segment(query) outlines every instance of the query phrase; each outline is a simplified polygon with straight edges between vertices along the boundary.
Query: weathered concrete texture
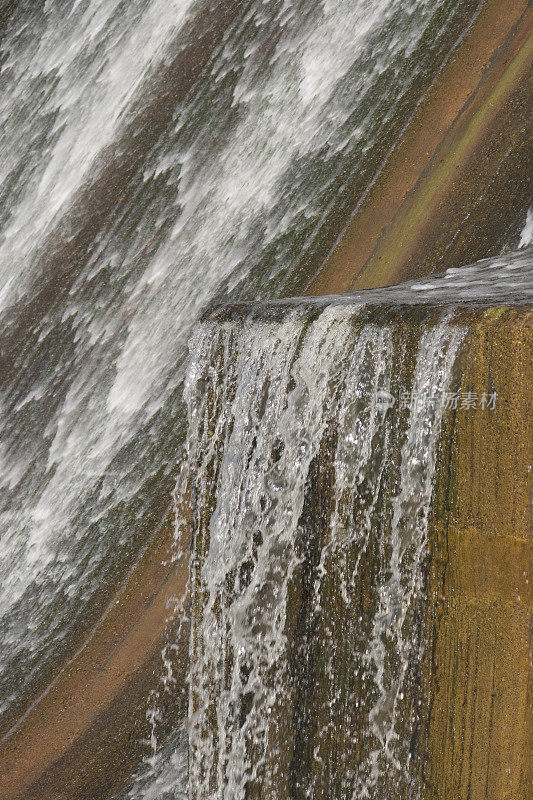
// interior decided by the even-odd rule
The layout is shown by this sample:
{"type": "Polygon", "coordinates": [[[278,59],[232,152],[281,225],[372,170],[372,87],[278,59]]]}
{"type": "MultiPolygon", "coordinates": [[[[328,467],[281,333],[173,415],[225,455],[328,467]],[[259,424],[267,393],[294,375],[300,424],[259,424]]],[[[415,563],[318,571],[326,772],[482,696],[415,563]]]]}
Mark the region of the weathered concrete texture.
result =
{"type": "MultiPolygon", "coordinates": [[[[485,430],[466,430],[468,414],[459,415],[451,439],[457,448],[450,461],[459,474],[455,520],[438,531],[433,590],[440,603],[435,623],[435,649],[433,669],[435,684],[427,767],[428,792],[455,800],[468,796],[469,766],[472,762],[471,797],[515,798],[525,796],[519,776],[527,752],[520,715],[523,711],[525,594],[520,585],[520,565],[526,560],[525,527],[500,524],[502,515],[509,521],[510,509],[524,508],[525,478],[509,460],[517,456],[514,440],[531,441],[531,430],[521,423],[507,432],[501,401],[485,430]],[[463,729],[468,709],[476,734],[472,741],[463,729]],[[513,476],[519,475],[523,493],[519,495],[513,476]],[[485,777],[480,764],[491,765],[485,777]],[[469,480],[476,494],[468,495],[469,480]]],[[[3,798],[102,797],[122,779],[139,754],[130,740],[139,718],[144,725],[144,708],[135,704],[158,680],[152,673],[163,643],[168,599],[185,591],[186,575],[161,564],[173,534],[169,532],[153,540],[150,550],[131,575],[120,603],[105,615],[88,643],[64,669],[50,691],[40,696],[13,736],[0,743],[0,794],[3,798]]],[[[382,230],[390,223],[404,197],[416,186],[426,185],[448,129],[446,152],[452,158],[460,119],[474,119],[468,99],[478,86],[494,87],[508,68],[504,53],[512,54],[510,31],[526,10],[526,0],[488,0],[476,24],[421,107],[400,147],[367,197],[352,233],[345,238],[332,272],[324,271],[312,293],[340,292],[348,288],[373,249],[382,230]],[[493,56],[503,46],[502,59],[493,56]]],[[[441,229],[416,240],[446,242],[460,226],[463,235],[469,223],[461,218],[461,209],[470,202],[466,188],[482,184],[482,197],[505,197],[505,213],[510,208],[506,181],[513,183],[512,173],[505,167],[490,188],[485,166],[499,163],[493,152],[506,152],[507,137],[521,134],[522,123],[513,126],[513,119],[521,119],[523,106],[506,93],[507,111],[498,114],[503,126],[495,125],[492,140],[476,134],[490,129],[485,116],[472,141],[488,142],[475,161],[467,159],[472,150],[466,149],[461,175],[476,162],[476,182],[456,181],[449,217],[437,206],[441,229]]],[[[110,183],[107,170],[82,194],[83,219],[74,238],[46,266],[35,303],[48,304],[70,288],[87,237],[93,234],[136,162],[113,162],[117,179],[110,183]],[[58,266],[66,265],[62,280],[57,285],[58,266]]],[[[505,345],[493,344],[508,371],[517,372],[510,389],[525,398],[532,384],[531,358],[527,371],[505,345]]],[[[491,234],[495,216],[475,214],[471,218],[483,237],[491,234]]],[[[170,94],[156,100],[163,107],[162,121],[188,80],[186,76],[170,94]]],[[[196,57],[196,45],[172,63],[169,74],[196,57]]],[[[25,314],[9,333],[9,342],[28,333],[25,314]]],[[[455,264],[473,259],[456,250],[447,250],[455,264]]],[[[366,285],[383,283],[379,274],[368,272],[366,285]]],[[[481,358],[478,379],[492,368],[481,358]]],[[[524,409],[509,416],[515,422],[526,419],[524,409]]],[[[489,93],[481,107],[489,113],[493,95],[489,93]]],[[[154,115],[152,106],[142,115],[141,126],[154,115]]],[[[503,317],[498,330],[511,330],[503,317]]],[[[228,9],[238,9],[238,3],[225,3],[228,9]]],[[[431,248],[423,258],[433,260],[431,248]]],[[[143,137],[148,141],[157,127],[143,137]]],[[[438,175],[451,176],[449,168],[438,175]]]]}
{"type": "MultiPolygon", "coordinates": [[[[455,313],[454,322],[466,329],[449,387],[458,397],[458,408],[447,411],[440,437],[430,523],[421,548],[428,556],[417,564],[416,590],[403,602],[402,641],[413,644],[408,650],[396,647],[398,640],[378,635],[384,649],[376,649],[376,621],[383,618],[382,589],[389,586],[391,570],[388,552],[398,531],[405,531],[420,510],[416,504],[419,482],[401,484],[409,413],[399,407],[390,425],[373,430],[372,455],[364,467],[338,450],[339,436],[346,436],[335,404],[307,474],[303,506],[291,545],[298,558],[289,583],[284,632],[286,642],[263,760],[250,758],[257,770],[246,786],[249,800],[306,800],[350,800],[362,785],[374,800],[482,800],[527,800],[528,732],[526,722],[528,699],[530,594],[528,581],[531,525],[530,491],[533,450],[533,309],[465,307],[455,313]],[[405,516],[405,526],[395,521],[391,500],[406,488],[413,500],[405,516]],[[394,765],[375,724],[380,712],[384,730],[394,731],[394,765]],[[385,686],[402,686],[394,701],[393,727],[386,727],[391,705],[382,700],[385,686]],[[349,465],[355,489],[337,480],[337,464],[349,465]],[[378,683],[368,657],[373,651],[383,669],[378,683]]],[[[396,323],[390,390],[394,398],[412,389],[421,332],[441,320],[442,309],[421,306],[372,308],[360,325],[396,323]]],[[[210,541],[210,519],[220,487],[217,478],[221,453],[213,449],[207,478],[200,481],[204,494],[192,491],[196,563],[205,563],[210,541]]],[[[202,716],[205,731],[213,731],[226,674],[234,668],[232,642],[227,645],[224,668],[217,673],[210,662],[209,680],[192,687],[197,711],[202,691],[209,698],[202,716]]],[[[214,629],[201,623],[207,596],[199,579],[192,624],[197,653],[214,629]]],[[[191,756],[211,770],[210,792],[215,793],[226,762],[208,759],[199,748],[191,756]]],[[[221,411],[221,393],[212,392],[219,405],[211,404],[207,417],[209,432],[221,411]]],[[[244,692],[233,699],[245,719],[253,698],[244,692]]],[[[235,579],[227,576],[226,597],[233,597],[235,579]]],[[[209,795],[192,787],[194,798],[209,795]]],[[[406,566],[401,579],[409,582],[406,566]]]]}
{"type": "MultiPolygon", "coordinates": [[[[413,769],[420,772],[424,800],[528,800],[531,743],[531,708],[530,631],[532,600],[530,583],[533,446],[533,310],[492,308],[462,311],[469,333],[456,364],[455,387],[461,396],[471,391],[477,395],[476,409],[458,408],[447,413],[442,432],[431,527],[428,534],[427,595],[421,607],[426,643],[419,690],[416,686],[416,668],[409,692],[421,709],[415,738],[412,743],[413,769]],[[482,395],[497,392],[495,409],[481,408],[482,395]]],[[[330,592],[324,599],[323,617],[339,629],[334,661],[339,665],[337,697],[356,696],[366,704],[365,686],[358,679],[357,652],[366,648],[364,624],[376,567],[372,559],[359,565],[361,602],[352,612],[362,635],[357,648],[336,589],[340,583],[334,562],[327,566],[330,592]]],[[[366,747],[357,718],[351,719],[349,702],[338,716],[338,738],[320,743],[322,762],[303,752],[300,742],[293,750],[291,768],[299,780],[307,773],[315,773],[316,797],[329,797],[323,786],[337,786],[338,797],[344,797],[341,786],[350,758],[360,761],[366,747]]],[[[321,693],[327,694],[332,686],[305,674],[314,663],[314,669],[332,648],[322,636],[316,652],[306,651],[300,658],[306,669],[297,676],[302,695],[295,699],[295,725],[302,730],[302,721],[319,731],[323,726],[321,693]]],[[[310,494],[323,500],[313,512],[317,527],[303,561],[312,570],[313,554],[328,518],[326,455],[310,494]]],[[[306,635],[296,623],[293,641],[307,647],[306,635]]],[[[399,785],[390,786],[390,796],[404,797],[399,785]]],[[[409,364],[401,364],[398,371],[409,369],[409,364]]]]}
{"type": "Polygon", "coordinates": [[[442,800],[525,800],[529,796],[527,771],[531,753],[531,731],[528,727],[528,684],[530,680],[531,560],[531,473],[533,461],[533,311],[496,309],[484,312],[475,325],[462,358],[461,392],[498,392],[495,410],[451,412],[444,430],[431,547],[430,609],[433,626],[428,679],[431,704],[427,756],[425,767],[426,798],[442,800]]]}

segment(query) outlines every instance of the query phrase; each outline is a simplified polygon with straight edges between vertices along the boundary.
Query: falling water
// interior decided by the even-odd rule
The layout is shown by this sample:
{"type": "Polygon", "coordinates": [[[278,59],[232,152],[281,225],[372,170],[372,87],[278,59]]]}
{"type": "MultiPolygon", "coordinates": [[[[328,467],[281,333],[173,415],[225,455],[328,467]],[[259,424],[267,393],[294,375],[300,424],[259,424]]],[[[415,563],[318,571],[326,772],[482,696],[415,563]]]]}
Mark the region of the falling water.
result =
{"type": "Polygon", "coordinates": [[[524,304],[533,300],[531,249],[449,272],[424,284],[414,282],[388,289],[322,299],[227,305],[208,311],[193,340],[185,394],[188,410],[188,431],[183,490],[190,499],[192,537],[189,744],[189,792],[194,800],[233,798],[370,800],[417,799],[420,790],[425,712],[422,667],[427,642],[424,615],[427,568],[427,540],[442,421],[461,379],[454,369],[459,351],[467,340],[470,322],[465,310],[489,303],[524,304]]]}
{"type": "Polygon", "coordinates": [[[440,424],[452,378],[453,362],[466,331],[446,312],[428,316],[414,342],[406,339],[408,327],[397,315],[353,305],[333,305],[320,309],[291,307],[280,322],[261,315],[205,322],[196,336],[186,393],[189,410],[189,464],[193,505],[193,534],[190,726],[190,785],[193,798],[304,797],[366,798],[417,797],[409,764],[418,718],[416,673],[423,646],[417,609],[423,598],[423,566],[440,424]]]}
{"type": "Polygon", "coordinates": [[[292,292],[316,263],[391,148],[425,91],[477,13],[478,0],[349,0],[171,0],[53,0],[2,4],[0,46],[0,502],[0,710],[5,728],[55,673],[57,666],[87,634],[145,543],[167,514],[176,474],[176,456],[184,435],[181,388],[187,339],[202,306],[221,294],[250,299],[292,292]]]}

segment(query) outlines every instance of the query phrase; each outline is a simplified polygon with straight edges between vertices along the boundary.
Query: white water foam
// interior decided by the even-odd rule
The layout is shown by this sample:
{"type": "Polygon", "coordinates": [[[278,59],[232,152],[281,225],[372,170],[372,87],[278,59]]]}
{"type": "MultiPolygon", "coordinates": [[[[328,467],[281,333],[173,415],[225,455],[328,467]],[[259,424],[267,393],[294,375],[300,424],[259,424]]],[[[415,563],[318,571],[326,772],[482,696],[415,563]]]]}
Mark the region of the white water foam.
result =
{"type": "Polygon", "coordinates": [[[46,2],[40,20],[31,17],[12,26],[0,48],[0,119],[2,123],[2,145],[0,149],[0,185],[11,189],[10,206],[6,222],[0,229],[0,271],[4,304],[22,294],[31,256],[49,231],[58,214],[65,211],[77,190],[87,178],[96,157],[112,140],[128,106],[149,71],[160,61],[173,34],[180,26],[193,0],[135,0],[126,5],[120,0],[72,1],[68,3],[46,2]]]}
{"type": "Polygon", "coordinates": [[[529,208],[526,216],[526,220],[520,236],[519,247],[520,249],[525,248],[533,244],[533,208],[529,208]]]}
{"type": "Polygon", "coordinates": [[[466,332],[444,311],[441,320],[422,329],[411,383],[399,386],[412,395],[401,449],[394,450],[402,415],[378,400],[391,395],[392,378],[404,356],[397,321],[380,324],[359,322],[362,310],[347,304],[326,306],[315,320],[309,317],[312,304],[293,305],[281,322],[245,314],[228,321],[207,321],[196,336],[186,391],[189,413],[188,464],[193,504],[192,611],[189,738],[191,798],[244,799],[254,782],[279,799],[289,797],[291,736],[308,735],[305,731],[290,731],[295,690],[290,663],[292,605],[295,601],[294,582],[302,565],[299,539],[320,536],[319,530],[306,528],[302,518],[311,464],[321,449],[326,427],[336,430],[331,521],[323,517],[324,536],[313,589],[313,614],[322,632],[318,645],[324,666],[319,699],[310,700],[322,724],[314,735],[313,761],[323,765],[304,788],[313,797],[329,780],[330,743],[351,714],[360,715],[359,731],[367,744],[345,739],[342,775],[332,775],[328,796],[386,799],[393,784],[401,796],[417,797],[418,788],[410,769],[410,736],[417,722],[417,707],[406,714],[402,702],[409,692],[406,674],[423,656],[423,644],[413,635],[418,603],[423,600],[423,566],[441,420],[457,352],[466,332]],[[379,583],[363,587],[366,594],[377,598],[368,640],[347,655],[354,674],[360,671],[368,700],[355,712],[349,707],[340,668],[346,643],[354,637],[349,621],[360,593],[358,566],[373,537],[379,548],[379,583]],[[375,519],[376,504],[398,460],[398,487],[375,519]],[[336,597],[333,616],[327,606],[333,585],[336,597]],[[360,761],[353,755],[360,750],[366,754],[360,761]]]}
{"type": "MultiPolygon", "coordinates": [[[[9,664],[25,662],[25,681],[30,681],[42,655],[66,636],[69,623],[99,585],[102,573],[141,526],[158,470],[172,471],[178,443],[162,465],[167,428],[179,438],[178,398],[185,343],[199,311],[223,285],[226,292],[254,275],[247,291],[260,297],[294,269],[301,247],[300,230],[312,223],[314,237],[326,208],[338,196],[334,175],[305,177],[322,160],[326,164],[348,149],[366,148],[385,131],[396,101],[417,76],[418,64],[407,59],[418,46],[444,1],[401,4],[396,0],[333,2],[305,6],[287,1],[254,4],[228,33],[195,94],[175,110],[174,124],[146,156],[142,174],[95,240],[95,246],[61,307],[52,307],[31,323],[39,335],[20,348],[20,367],[0,406],[0,412],[16,396],[8,418],[2,417],[1,487],[4,498],[0,552],[0,669],[9,676],[9,664]],[[266,270],[261,264],[264,252],[288,236],[296,245],[272,257],[266,270]],[[371,102],[373,82],[387,66],[389,99],[380,92],[371,102]],[[236,74],[228,99],[224,81],[236,74]]],[[[10,194],[3,201],[0,252],[3,306],[24,292],[31,274],[32,258],[90,170],[95,158],[116,134],[139,85],[160,60],[190,6],[189,2],[119,4],[113,0],[69,4],[47,3],[39,16],[12,27],[3,41],[1,117],[5,122],[0,170],[10,194]],[[31,124],[21,129],[17,108],[31,124]]],[[[6,690],[2,709],[15,697],[6,690]]]]}

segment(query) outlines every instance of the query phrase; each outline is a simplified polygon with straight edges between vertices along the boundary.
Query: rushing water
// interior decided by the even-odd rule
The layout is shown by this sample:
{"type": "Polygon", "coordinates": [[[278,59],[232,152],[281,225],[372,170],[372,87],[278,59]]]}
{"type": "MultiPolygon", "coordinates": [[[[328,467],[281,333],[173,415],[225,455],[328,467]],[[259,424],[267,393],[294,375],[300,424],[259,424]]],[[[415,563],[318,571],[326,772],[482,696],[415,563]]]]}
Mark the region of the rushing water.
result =
{"type": "Polygon", "coordinates": [[[0,711],[8,718],[54,673],[54,658],[66,654],[104,607],[108,597],[169,508],[183,432],[181,389],[186,342],[200,308],[217,295],[254,299],[289,293],[315,264],[389,151],[429,83],[475,15],[478,3],[453,0],[217,0],[51,0],[45,3],[1,3],[0,52],[0,496],[0,711]]]}
{"type": "Polygon", "coordinates": [[[419,718],[417,674],[423,646],[417,609],[422,599],[426,539],[440,424],[456,354],[466,331],[447,310],[409,321],[409,316],[343,303],[318,309],[312,303],[289,307],[281,321],[254,310],[248,319],[235,311],[230,320],[204,322],[195,338],[186,392],[189,410],[188,464],[193,502],[193,534],[189,789],[193,798],[305,798],[417,798],[417,787],[410,759],[417,756],[414,740],[419,718]]]}
{"type": "MultiPolygon", "coordinates": [[[[420,792],[426,700],[420,679],[425,649],[424,613],[427,541],[442,418],[457,391],[456,356],[469,335],[468,311],[488,305],[530,305],[533,301],[533,247],[419,282],[337,297],[257,303],[230,303],[207,311],[192,340],[185,394],[188,410],[188,435],[180,489],[190,501],[192,537],[189,739],[189,796],[197,800],[211,798],[322,798],[387,800],[391,797],[416,800],[420,792]]],[[[181,796],[183,777],[167,784],[168,797],[181,796]]],[[[183,764],[184,742],[172,754],[183,764]]],[[[155,781],[169,776],[169,760],[155,781]]]]}

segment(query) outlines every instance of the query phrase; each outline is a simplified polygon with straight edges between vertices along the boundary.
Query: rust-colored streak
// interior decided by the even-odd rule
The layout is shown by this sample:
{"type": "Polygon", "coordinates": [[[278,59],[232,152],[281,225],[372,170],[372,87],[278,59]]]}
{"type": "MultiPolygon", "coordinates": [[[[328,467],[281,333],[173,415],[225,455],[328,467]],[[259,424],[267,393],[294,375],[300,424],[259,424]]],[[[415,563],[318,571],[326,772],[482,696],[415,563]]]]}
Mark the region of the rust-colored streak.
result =
{"type": "MultiPolygon", "coordinates": [[[[470,238],[463,236],[462,261],[457,261],[457,253],[448,245],[464,217],[495,178],[504,155],[497,150],[509,144],[506,136],[508,128],[519,131],[524,113],[522,95],[528,91],[533,43],[531,33],[532,10],[526,0],[487,0],[470,32],[446,65],[419,108],[400,143],[351,220],[339,242],[306,293],[315,295],[387,285],[450,266],[439,251],[440,246],[455,265],[480,258],[479,235],[475,230],[470,238]],[[475,158],[480,158],[485,147],[492,157],[473,169],[475,158]],[[456,208],[459,191],[462,203],[456,208]]],[[[494,196],[491,210],[497,207],[499,216],[506,217],[500,201],[494,196]]]]}

